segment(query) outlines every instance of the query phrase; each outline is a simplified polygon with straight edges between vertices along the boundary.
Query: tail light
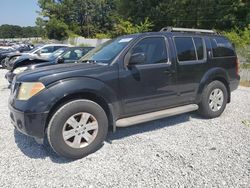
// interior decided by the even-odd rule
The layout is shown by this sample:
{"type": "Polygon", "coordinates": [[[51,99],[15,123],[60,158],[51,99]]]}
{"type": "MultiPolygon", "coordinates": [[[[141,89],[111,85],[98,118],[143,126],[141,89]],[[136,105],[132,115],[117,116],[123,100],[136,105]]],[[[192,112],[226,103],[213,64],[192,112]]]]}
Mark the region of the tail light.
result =
{"type": "Polygon", "coordinates": [[[237,58],[235,62],[236,66],[235,67],[237,75],[239,75],[240,62],[238,58],[237,58]]]}

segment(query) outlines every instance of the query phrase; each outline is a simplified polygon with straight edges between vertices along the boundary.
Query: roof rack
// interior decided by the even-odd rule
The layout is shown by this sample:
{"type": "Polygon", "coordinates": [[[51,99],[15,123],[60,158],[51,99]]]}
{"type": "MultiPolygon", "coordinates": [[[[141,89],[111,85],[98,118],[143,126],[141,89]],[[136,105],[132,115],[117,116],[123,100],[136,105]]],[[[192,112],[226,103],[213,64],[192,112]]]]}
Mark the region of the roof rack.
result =
{"type": "Polygon", "coordinates": [[[216,31],[203,29],[199,29],[185,28],[178,28],[167,26],[169,27],[165,27],[160,30],[160,32],[189,32],[202,33],[217,34],[216,31]]]}

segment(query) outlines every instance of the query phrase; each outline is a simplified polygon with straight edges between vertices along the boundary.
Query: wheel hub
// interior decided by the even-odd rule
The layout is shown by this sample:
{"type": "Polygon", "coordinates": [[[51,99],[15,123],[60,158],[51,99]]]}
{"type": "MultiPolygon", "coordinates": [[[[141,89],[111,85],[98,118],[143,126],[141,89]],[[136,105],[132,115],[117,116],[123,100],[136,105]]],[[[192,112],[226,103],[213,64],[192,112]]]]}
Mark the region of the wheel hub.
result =
{"type": "Polygon", "coordinates": [[[62,132],[63,138],[66,144],[73,148],[77,148],[77,149],[85,147],[92,143],[96,137],[98,130],[98,123],[95,117],[92,115],[86,112],[82,112],[73,115],[68,119],[64,125],[62,132]]]}
{"type": "Polygon", "coordinates": [[[211,93],[209,97],[209,106],[211,110],[215,112],[220,110],[223,104],[224,100],[224,95],[222,90],[218,88],[216,89],[214,89],[211,93]]]}

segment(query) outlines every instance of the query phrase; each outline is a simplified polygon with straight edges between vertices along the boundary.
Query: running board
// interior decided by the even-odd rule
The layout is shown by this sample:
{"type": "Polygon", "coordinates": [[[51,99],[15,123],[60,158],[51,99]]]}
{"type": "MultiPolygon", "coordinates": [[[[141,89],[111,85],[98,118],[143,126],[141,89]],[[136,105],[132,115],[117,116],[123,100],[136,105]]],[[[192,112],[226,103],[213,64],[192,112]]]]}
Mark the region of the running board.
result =
{"type": "Polygon", "coordinates": [[[117,120],[116,122],[116,126],[119,127],[125,127],[133,125],[151,121],[155,120],[172,116],[189,112],[194,111],[198,109],[198,105],[194,104],[189,104],[191,105],[188,105],[177,107],[159,111],[135,116],[117,120]]]}

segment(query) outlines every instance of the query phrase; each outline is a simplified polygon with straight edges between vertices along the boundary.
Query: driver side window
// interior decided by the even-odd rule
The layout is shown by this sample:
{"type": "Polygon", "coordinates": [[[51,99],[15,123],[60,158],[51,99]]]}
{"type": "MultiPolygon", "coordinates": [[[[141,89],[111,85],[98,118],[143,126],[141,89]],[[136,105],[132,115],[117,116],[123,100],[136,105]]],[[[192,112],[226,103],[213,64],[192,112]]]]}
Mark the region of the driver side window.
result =
{"type": "Polygon", "coordinates": [[[46,53],[52,53],[54,50],[53,46],[47,46],[49,47],[45,47],[40,50],[40,52],[41,54],[46,53]]]}
{"type": "Polygon", "coordinates": [[[135,54],[139,54],[141,53],[145,55],[145,60],[143,64],[151,64],[164,63],[168,61],[168,58],[166,45],[165,38],[163,37],[150,37],[143,39],[134,46],[131,52],[132,56],[135,54]]]}

